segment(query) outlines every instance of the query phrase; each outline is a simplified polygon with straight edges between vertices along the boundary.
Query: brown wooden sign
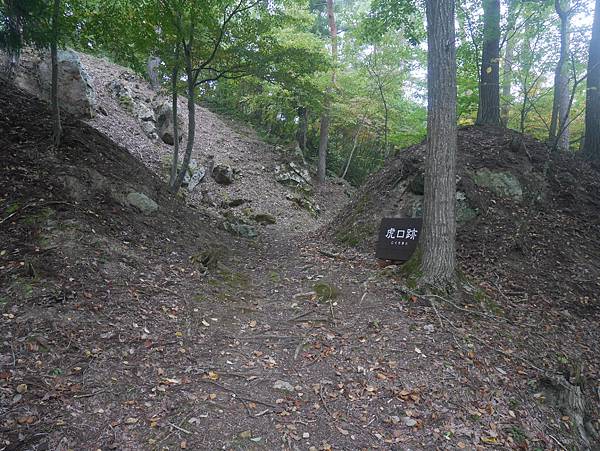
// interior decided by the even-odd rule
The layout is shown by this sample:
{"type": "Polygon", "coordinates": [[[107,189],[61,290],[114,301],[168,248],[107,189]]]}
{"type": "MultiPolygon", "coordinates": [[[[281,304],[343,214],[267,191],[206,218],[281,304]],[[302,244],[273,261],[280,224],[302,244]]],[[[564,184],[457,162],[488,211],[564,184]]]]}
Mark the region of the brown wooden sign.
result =
{"type": "Polygon", "coordinates": [[[381,222],[378,238],[376,252],[376,257],[380,259],[399,261],[408,261],[416,249],[422,228],[422,218],[384,218],[381,222]]]}

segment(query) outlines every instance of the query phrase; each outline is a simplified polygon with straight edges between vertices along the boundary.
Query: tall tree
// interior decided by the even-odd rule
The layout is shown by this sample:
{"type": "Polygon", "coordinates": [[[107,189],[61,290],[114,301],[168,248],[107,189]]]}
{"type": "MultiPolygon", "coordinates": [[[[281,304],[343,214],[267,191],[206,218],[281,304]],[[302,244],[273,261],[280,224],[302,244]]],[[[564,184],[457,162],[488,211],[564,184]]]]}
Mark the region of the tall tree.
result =
{"type": "Polygon", "coordinates": [[[477,118],[477,124],[484,125],[500,125],[499,65],[500,53],[500,0],[483,0],[483,18],[484,22],[482,59],[479,94],[479,106],[477,118]]]}
{"type": "MultiPolygon", "coordinates": [[[[260,4],[260,0],[218,1],[207,3],[196,0],[191,1],[175,0],[161,0],[162,18],[161,24],[165,27],[164,34],[168,26],[173,35],[176,57],[174,58],[173,77],[178,77],[179,53],[181,53],[183,70],[185,74],[188,117],[188,131],[186,147],[183,157],[181,168],[177,173],[177,144],[174,151],[173,165],[171,173],[171,190],[176,193],[181,186],[188,169],[195,142],[196,116],[196,101],[197,89],[204,84],[224,78],[240,76],[248,69],[243,67],[242,57],[235,61],[231,60],[235,50],[239,50],[239,46],[244,46],[245,40],[240,38],[243,33],[234,21],[260,4]],[[176,171],[178,176],[173,177],[176,171]]],[[[178,136],[178,122],[176,118],[177,108],[174,106],[174,135],[178,136]]],[[[177,102],[176,81],[172,79],[173,89],[173,106],[177,102]]]]}
{"type": "Polygon", "coordinates": [[[560,20],[560,56],[555,69],[554,78],[554,92],[553,103],[549,135],[549,141],[553,149],[564,150],[568,150],[569,146],[569,128],[567,123],[568,117],[568,108],[570,95],[569,88],[569,66],[568,66],[570,39],[569,35],[571,8],[570,0],[555,0],[555,10],[560,20]]]}
{"type": "Polygon", "coordinates": [[[512,86],[515,42],[516,40],[515,31],[516,23],[518,16],[517,4],[518,0],[508,0],[507,23],[505,41],[504,60],[502,78],[502,98],[503,102],[501,106],[501,125],[508,128],[512,99],[512,86]]]}
{"type": "Polygon", "coordinates": [[[454,0],[426,0],[426,7],[428,38],[428,135],[426,157],[423,239],[422,282],[427,285],[445,286],[454,284],[456,265],[456,251],[455,247],[456,225],[455,217],[457,136],[456,109],[456,49],[455,45],[454,0]]]}
{"type": "Polygon", "coordinates": [[[596,160],[600,160],[600,59],[600,0],[596,0],[593,24],[592,35],[589,48],[589,56],[587,76],[586,110],[585,119],[585,134],[583,150],[585,156],[589,159],[596,160]]]}
{"type": "Polygon", "coordinates": [[[20,54],[23,38],[23,22],[25,21],[27,12],[26,4],[18,0],[4,0],[0,5],[0,18],[2,19],[0,25],[0,47],[6,50],[7,55],[6,66],[6,70],[10,78],[14,77],[20,54]]]}
{"type": "Polygon", "coordinates": [[[9,57],[9,75],[13,73],[18,63],[18,57],[23,45],[32,45],[39,48],[50,49],[51,65],[51,91],[50,95],[53,127],[53,143],[55,148],[60,145],[62,131],[60,115],[58,76],[58,48],[73,29],[72,17],[68,20],[63,10],[63,6],[60,0],[6,0],[0,4],[0,46],[8,51],[9,57]]]}
{"type": "Polygon", "coordinates": [[[61,5],[60,0],[53,0],[51,26],[51,38],[50,42],[51,54],[51,70],[52,74],[51,89],[52,120],[53,124],[53,142],[55,149],[60,146],[62,131],[59,100],[58,85],[58,51],[61,9],[61,5]]]}
{"type": "Polygon", "coordinates": [[[334,0],[327,0],[327,14],[330,37],[331,41],[332,67],[331,85],[328,89],[327,98],[320,122],[320,134],[318,156],[317,178],[319,182],[325,181],[326,175],[327,157],[329,134],[329,129],[331,118],[331,97],[335,89],[336,81],[336,69],[338,49],[337,44],[337,29],[334,10],[334,0]]]}

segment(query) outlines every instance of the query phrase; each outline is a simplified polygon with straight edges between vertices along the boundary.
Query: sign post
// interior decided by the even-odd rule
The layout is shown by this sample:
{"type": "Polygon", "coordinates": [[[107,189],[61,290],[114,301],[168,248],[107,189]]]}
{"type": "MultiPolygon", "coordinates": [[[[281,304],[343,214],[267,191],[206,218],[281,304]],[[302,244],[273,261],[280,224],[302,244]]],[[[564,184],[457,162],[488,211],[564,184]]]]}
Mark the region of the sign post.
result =
{"type": "Polygon", "coordinates": [[[408,261],[416,249],[422,228],[422,218],[384,218],[381,222],[378,238],[376,252],[376,257],[380,259],[398,261],[408,261]]]}

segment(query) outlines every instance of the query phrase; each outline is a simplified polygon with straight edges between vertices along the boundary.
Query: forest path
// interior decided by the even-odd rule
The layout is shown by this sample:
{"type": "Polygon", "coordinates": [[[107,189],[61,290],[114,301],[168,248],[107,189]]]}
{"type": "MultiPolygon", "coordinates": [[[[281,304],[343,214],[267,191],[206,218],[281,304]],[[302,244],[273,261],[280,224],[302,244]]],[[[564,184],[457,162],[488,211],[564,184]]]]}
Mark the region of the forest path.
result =
{"type": "MultiPolygon", "coordinates": [[[[194,353],[201,368],[192,370],[201,376],[184,388],[195,393],[194,398],[204,400],[200,421],[198,403],[179,403],[170,421],[176,425],[195,417],[202,429],[203,446],[207,449],[225,448],[246,449],[310,449],[358,449],[378,446],[389,449],[395,446],[425,448],[432,439],[432,429],[422,430],[425,418],[436,418],[433,407],[434,399],[448,395],[440,388],[438,393],[426,393],[431,387],[438,387],[451,360],[431,359],[430,352],[435,354],[448,345],[450,336],[434,329],[435,316],[429,307],[409,307],[410,299],[398,292],[393,280],[384,276],[372,257],[349,252],[338,255],[312,231],[297,232],[274,226],[255,242],[232,246],[230,258],[216,274],[210,275],[207,282],[219,299],[198,297],[187,308],[198,321],[188,331],[189,339],[196,342],[194,353]]],[[[170,431],[185,440],[191,439],[177,430],[170,431]]]]}

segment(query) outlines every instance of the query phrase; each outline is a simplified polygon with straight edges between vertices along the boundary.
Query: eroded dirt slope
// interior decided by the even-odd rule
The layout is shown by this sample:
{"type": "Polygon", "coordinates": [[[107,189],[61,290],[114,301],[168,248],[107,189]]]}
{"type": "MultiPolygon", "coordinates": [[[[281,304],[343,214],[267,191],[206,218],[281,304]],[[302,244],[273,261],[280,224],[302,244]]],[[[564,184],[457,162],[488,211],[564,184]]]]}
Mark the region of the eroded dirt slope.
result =
{"type": "MultiPolygon", "coordinates": [[[[276,181],[276,167],[286,162],[297,160],[296,156],[286,152],[280,148],[266,143],[249,127],[218,115],[203,107],[196,106],[196,138],[192,157],[201,165],[208,165],[209,156],[213,156],[214,164],[227,164],[239,171],[231,185],[219,185],[209,175],[191,194],[185,190],[187,204],[200,206],[222,216],[227,212],[220,206],[234,200],[246,200],[240,206],[232,208],[228,213],[240,217],[244,216],[243,209],[251,209],[253,214],[271,214],[277,219],[277,224],[258,228],[262,231],[276,229],[304,230],[313,229],[330,219],[348,199],[349,186],[328,182],[319,186],[313,183],[315,193],[308,196],[309,200],[320,208],[320,215],[316,218],[288,197],[297,196],[293,189],[287,188],[276,181]]],[[[100,113],[88,123],[128,149],[158,174],[165,176],[165,165],[171,157],[172,147],[159,140],[149,140],[140,127],[140,122],[114,94],[110,87],[115,81],[130,89],[135,102],[151,105],[168,99],[167,92],[154,92],[146,81],[129,70],[105,60],[80,53],[83,65],[92,78],[99,107],[105,114],[100,113]]],[[[179,112],[187,129],[187,102],[180,97],[179,112]]],[[[186,144],[185,139],[182,143],[182,154],[186,144]]]]}

